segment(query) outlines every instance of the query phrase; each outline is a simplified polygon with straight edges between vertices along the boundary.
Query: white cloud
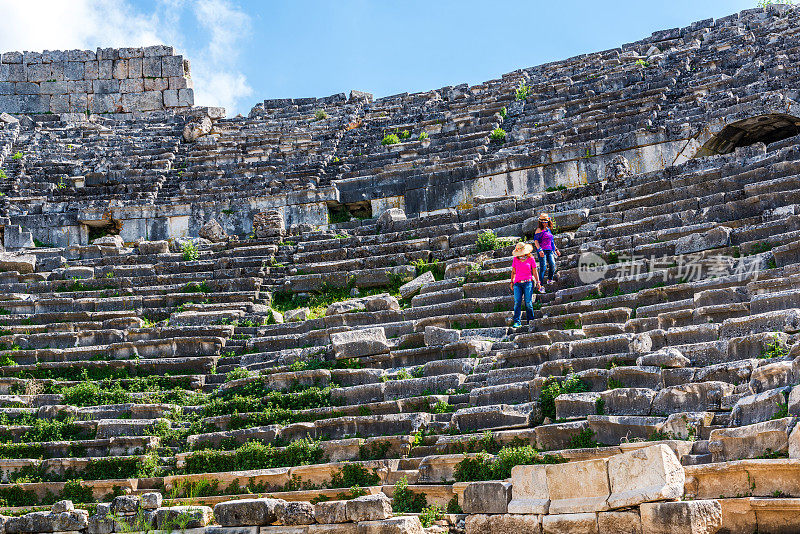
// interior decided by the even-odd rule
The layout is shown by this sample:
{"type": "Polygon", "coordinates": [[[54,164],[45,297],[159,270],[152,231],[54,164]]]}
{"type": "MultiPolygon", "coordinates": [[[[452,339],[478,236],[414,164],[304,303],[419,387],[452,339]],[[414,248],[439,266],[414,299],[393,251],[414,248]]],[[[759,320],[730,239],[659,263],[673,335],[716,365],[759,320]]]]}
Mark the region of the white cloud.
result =
{"type": "Polygon", "coordinates": [[[194,14],[201,27],[209,36],[206,46],[197,53],[197,59],[192,60],[192,69],[195,82],[195,102],[200,103],[211,103],[225,107],[230,112],[238,111],[236,103],[252,94],[252,89],[247,83],[245,75],[232,68],[238,61],[238,44],[250,33],[250,21],[246,14],[236,9],[226,0],[200,0],[194,6],[194,14]]]}
{"type": "Polygon", "coordinates": [[[189,5],[183,0],[159,0],[152,12],[144,12],[128,0],[38,0],[34,3],[16,0],[0,0],[0,10],[4,15],[4,28],[0,35],[0,51],[83,49],[94,49],[98,47],[127,47],[170,44],[191,61],[195,92],[195,104],[200,105],[216,105],[225,107],[230,115],[246,111],[243,99],[253,94],[245,75],[238,67],[239,47],[250,31],[250,18],[228,0],[200,0],[189,5]],[[194,40],[200,46],[187,46],[180,30],[188,25],[197,30],[199,38],[194,40]]]}

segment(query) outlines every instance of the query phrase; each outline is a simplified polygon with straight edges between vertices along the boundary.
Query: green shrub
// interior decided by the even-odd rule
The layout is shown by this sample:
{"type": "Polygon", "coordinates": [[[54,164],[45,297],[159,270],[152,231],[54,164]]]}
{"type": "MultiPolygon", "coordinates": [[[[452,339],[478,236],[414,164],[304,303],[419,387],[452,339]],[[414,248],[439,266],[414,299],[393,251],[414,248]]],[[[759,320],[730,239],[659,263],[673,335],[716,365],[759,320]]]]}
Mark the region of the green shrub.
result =
{"type": "Polygon", "coordinates": [[[437,521],[443,517],[443,513],[441,509],[438,505],[432,505],[422,509],[419,516],[420,522],[423,528],[427,528],[433,525],[437,521]]]}
{"type": "Polygon", "coordinates": [[[323,120],[328,118],[328,114],[325,110],[321,109],[317,109],[315,112],[315,120],[320,121],[318,120],[323,120]]]}
{"type": "Polygon", "coordinates": [[[196,261],[199,257],[199,252],[196,246],[190,241],[186,241],[182,246],[182,256],[184,261],[196,261]]]}
{"type": "Polygon", "coordinates": [[[389,135],[385,135],[381,142],[382,145],[391,145],[400,143],[400,140],[397,134],[387,134],[389,135]]]}
{"type": "Polygon", "coordinates": [[[588,428],[582,430],[576,435],[571,437],[569,441],[569,448],[592,448],[600,446],[598,442],[594,440],[594,431],[588,428]]]}
{"type": "Polygon", "coordinates": [[[647,61],[642,59],[638,59],[635,63],[635,65],[641,68],[646,68],[650,66],[650,63],[647,61]]]}
{"type": "Polygon", "coordinates": [[[451,514],[462,514],[464,509],[459,505],[457,496],[453,496],[448,502],[446,509],[446,513],[451,514]]]}
{"type": "Polygon", "coordinates": [[[489,138],[492,142],[496,142],[501,143],[505,142],[507,135],[506,131],[499,127],[496,128],[490,133],[489,138]]]}
{"type": "Polygon", "coordinates": [[[518,446],[509,445],[501,448],[494,459],[486,453],[480,453],[474,458],[466,458],[457,464],[454,473],[455,481],[505,480],[511,476],[511,469],[517,465],[552,464],[565,463],[566,459],[558,455],[542,455],[530,445],[518,446]]]}
{"type": "Polygon", "coordinates": [[[521,81],[519,85],[515,91],[515,99],[518,101],[527,99],[531,93],[531,89],[528,85],[521,81]]]}
{"type": "Polygon", "coordinates": [[[424,131],[419,134],[418,138],[420,141],[425,140],[429,138],[429,134],[426,132],[424,131]]]}
{"type": "Polygon", "coordinates": [[[409,130],[403,130],[399,135],[400,139],[401,139],[405,140],[410,138],[411,136],[411,132],[410,134],[409,130]]]}
{"type": "Polygon", "coordinates": [[[227,373],[225,378],[227,382],[239,379],[247,378],[252,376],[250,371],[243,367],[238,367],[233,370],[227,373]]]}
{"type": "Polygon", "coordinates": [[[501,117],[505,120],[507,117],[507,109],[505,106],[501,108],[500,113],[501,117]]]}
{"type": "Polygon", "coordinates": [[[354,463],[346,463],[339,472],[332,475],[329,487],[334,488],[347,488],[357,486],[361,487],[378,485],[380,482],[380,477],[374,470],[371,472],[361,465],[354,463]]]}
{"type": "Polygon", "coordinates": [[[81,407],[102,405],[107,404],[120,404],[132,402],[132,398],[130,394],[123,390],[119,382],[115,383],[112,389],[101,388],[99,385],[93,382],[82,382],[74,386],[63,389],[64,403],[67,404],[81,407]]]}
{"type": "Polygon", "coordinates": [[[479,251],[485,252],[486,251],[496,250],[499,246],[498,242],[499,242],[497,235],[491,230],[486,230],[479,235],[476,241],[476,245],[479,251]]]}
{"type": "Polygon", "coordinates": [[[277,449],[270,444],[265,444],[258,442],[248,442],[240,447],[232,454],[210,449],[198,451],[187,457],[185,471],[191,473],[234,471],[283,467],[314,464],[322,461],[324,454],[318,442],[306,439],[294,440],[284,449],[277,449]]]}
{"type": "Polygon", "coordinates": [[[23,153],[19,151],[17,151],[12,157],[13,160],[21,160],[23,157],[23,153]]]}
{"type": "Polygon", "coordinates": [[[561,382],[552,377],[546,380],[542,388],[539,399],[543,415],[554,421],[556,417],[555,398],[562,393],[572,393],[585,392],[589,390],[586,384],[581,381],[578,377],[573,374],[561,382]]]}
{"type": "Polygon", "coordinates": [[[427,505],[427,500],[425,494],[414,492],[408,489],[408,482],[405,476],[395,484],[392,505],[392,509],[394,513],[421,513],[427,505]]]}
{"type": "Polygon", "coordinates": [[[456,465],[454,472],[454,478],[456,482],[477,481],[492,480],[492,465],[493,461],[490,455],[484,453],[480,453],[474,457],[467,457],[456,465]]]}
{"type": "Polygon", "coordinates": [[[419,276],[429,271],[433,273],[435,280],[439,281],[444,278],[445,264],[436,259],[431,262],[427,262],[422,259],[418,259],[411,262],[411,264],[416,270],[416,276],[419,276]]]}
{"type": "Polygon", "coordinates": [[[76,503],[83,503],[94,502],[93,492],[91,486],[84,486],[81,479],[67,481],[59,495],[59,500],[71,500],[76,503]]]}

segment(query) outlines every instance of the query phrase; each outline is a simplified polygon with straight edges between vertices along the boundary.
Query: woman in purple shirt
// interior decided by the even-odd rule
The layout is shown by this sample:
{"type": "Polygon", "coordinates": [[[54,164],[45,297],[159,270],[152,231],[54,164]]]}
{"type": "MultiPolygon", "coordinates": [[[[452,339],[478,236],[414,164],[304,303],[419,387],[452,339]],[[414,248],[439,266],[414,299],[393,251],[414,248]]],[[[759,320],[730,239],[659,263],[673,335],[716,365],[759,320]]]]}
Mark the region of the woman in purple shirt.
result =
{"type": "Polygon", "coordinates": [[[538,254],[541,259],[539,266],[539,277],[543,283],[539,290],[541,294],[545,292],[544,284],[552,284],[556,270],[555,257],[562,255],[555,244],[552,229],[552,221],[546,213],[542,213],[539,217],[538,227],[534,235],[534,242],[538,250],[538,254]]]}

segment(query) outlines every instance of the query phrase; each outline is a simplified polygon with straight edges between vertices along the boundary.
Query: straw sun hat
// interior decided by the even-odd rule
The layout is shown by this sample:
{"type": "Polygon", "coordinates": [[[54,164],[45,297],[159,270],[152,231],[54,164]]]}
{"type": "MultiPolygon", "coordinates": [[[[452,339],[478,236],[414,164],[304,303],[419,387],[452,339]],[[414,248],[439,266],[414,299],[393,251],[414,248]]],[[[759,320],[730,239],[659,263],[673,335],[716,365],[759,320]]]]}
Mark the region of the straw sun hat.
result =
{"type": "Polygon", "coordinates": [[[532,245],[522,242],[518,242],[515,247],[512,253],[513,257],[520,257],[531,253],[533,249],[532,245]]]}
{"type": "Polygon", "coordinates": [[[542,222],[549,222],[550,218],[547,213],[541,213],[539,217],[539,221],[542,222]]]}

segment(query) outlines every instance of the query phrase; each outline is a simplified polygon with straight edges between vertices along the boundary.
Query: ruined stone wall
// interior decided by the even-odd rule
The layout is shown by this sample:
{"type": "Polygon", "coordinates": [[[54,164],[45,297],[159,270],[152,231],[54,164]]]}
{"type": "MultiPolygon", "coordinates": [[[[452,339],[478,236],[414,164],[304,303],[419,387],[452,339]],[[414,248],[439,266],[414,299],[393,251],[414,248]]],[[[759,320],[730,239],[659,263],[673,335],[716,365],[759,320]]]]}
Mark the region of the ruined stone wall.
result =
{"type": "Polygon", "coordinates": [[[60,113],[126,113],[188,108],[194,105],[194,98],[188,60],[174,53],[171,46],[159,45],[141,48],[108,48],[104,49],[32,52],[4,52],[0,64],[0,112],[24,114],[60,113]]]}

